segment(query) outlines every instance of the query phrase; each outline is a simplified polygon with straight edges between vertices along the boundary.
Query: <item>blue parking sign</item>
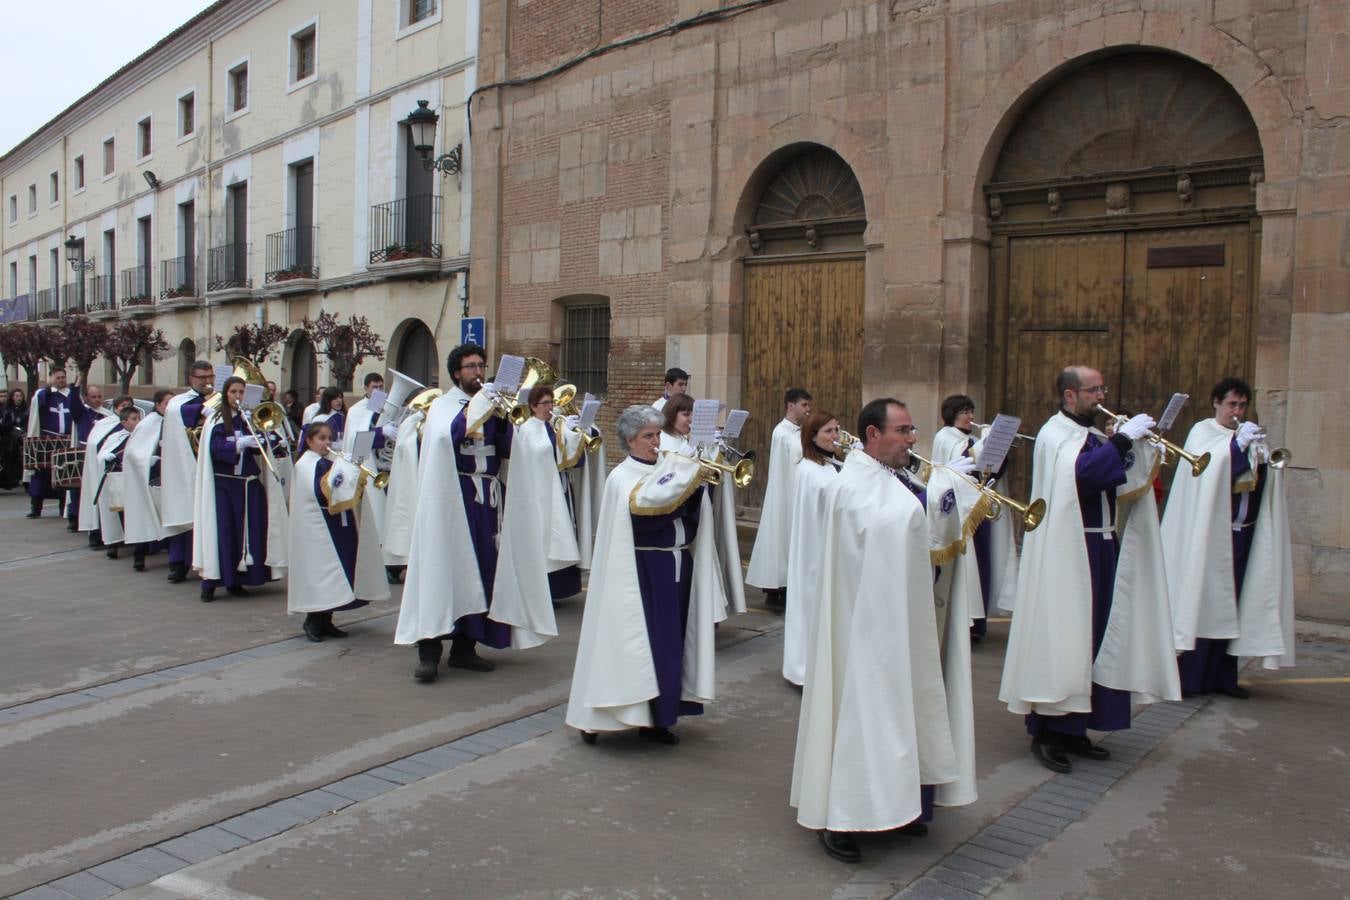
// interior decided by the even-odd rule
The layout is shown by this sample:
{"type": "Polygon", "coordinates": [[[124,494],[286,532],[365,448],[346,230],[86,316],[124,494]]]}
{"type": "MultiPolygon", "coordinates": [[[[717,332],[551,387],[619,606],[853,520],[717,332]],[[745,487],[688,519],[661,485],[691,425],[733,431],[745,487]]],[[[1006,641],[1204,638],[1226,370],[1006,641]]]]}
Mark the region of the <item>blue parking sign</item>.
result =
{"type": "Polygon", "coordinates": [[[486,322],[485,317],[463,317],[461,321],[461,344],[475,344],[481,346],[486,346],[486,322]]]}

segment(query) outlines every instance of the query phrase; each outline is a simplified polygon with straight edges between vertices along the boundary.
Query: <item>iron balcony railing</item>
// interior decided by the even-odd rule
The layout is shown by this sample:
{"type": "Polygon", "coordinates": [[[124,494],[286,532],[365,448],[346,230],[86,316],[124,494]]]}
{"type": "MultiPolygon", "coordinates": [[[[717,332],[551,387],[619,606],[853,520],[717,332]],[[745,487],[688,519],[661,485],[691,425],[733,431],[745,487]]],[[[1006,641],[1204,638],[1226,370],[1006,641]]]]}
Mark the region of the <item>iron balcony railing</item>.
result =
{"type": "Polygon", "coordinates": [[[86,301],[86,310],[90,312],[97,312],[113,310],[116,305],[116,289],[115,276],[111,274],[92,276],[88,281],[89,289],[86,301]]]}
{"type": "Polygon", "coordinates": [[[66,313],[83,313],[85,309],[85,285],[82,279],[62,285],[61,291],[62,311],[66,313]]]}
{"type": "Polygon", "coordinates": [[[266,236],[265,283],[270,284],[302,279],[317,279],[320,272],[314,255],[318,240],[318,226],[292,228],[266,236]]]}
{"type": "Polygon", "coordinates": [[[61,314],[59,309],[57,291],[53,287],[37,291],[35,309],[35,314],[37,319],[59,319],[61,314]]]}
{"type": "Polygon", "coordinates": [[[208,269],[207,292],[239,288],[252,288],[252,283],[248,273],[248,264],[250,245],[246,243],[236,243],[210,248],[208,255],[208,269]]]}
{"type": "Polygon", "coordinates": [[[379,263],[418,258],[440,258],[442,254],[439,232],[440,218],[440,198],[433,195],[419,195],[373,206],[371,212],[371,242],[370,263],[379,263]]]}
{"type": "Polygon", "coordinates": [[[161,261],[160,299],[169,300],[197,297],[195,278],[195,260],[193,256],[186,255],[161,261]]]}
{"type": "Polygon", "coordinates": [[[154,300],[151,282],[151,267],[147,265],[141,265],[121,271],[120,297],[122,306],[140,306],[153,304],[154,300]]]}

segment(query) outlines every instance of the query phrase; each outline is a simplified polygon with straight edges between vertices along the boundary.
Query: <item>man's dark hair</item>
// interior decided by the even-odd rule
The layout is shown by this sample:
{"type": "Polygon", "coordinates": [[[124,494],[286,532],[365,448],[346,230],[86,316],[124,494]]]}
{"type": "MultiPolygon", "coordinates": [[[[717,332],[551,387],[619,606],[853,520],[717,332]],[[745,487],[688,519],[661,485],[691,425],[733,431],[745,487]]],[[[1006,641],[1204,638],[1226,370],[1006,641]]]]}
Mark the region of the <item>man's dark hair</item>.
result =
{"type": "Polygon", "coordinates": [[[59,365],[52,367],[49,371],[49,375],[53,375],[58,372],[63,373],[67,373],[66,367],[59,365]]]}
{"type": "Polygon", "coordinates": [[[157,406],[167,397],[173,396],[173,391],[166,389],[160,389],[153,394],[153,403],[157,406]]]}
{"type": "Polygon", "coordinates": [[[130,404],[134,405],[134,399],[129,395],[118,395],[113,402],[113,409],[118,410],[126,404],[130,404]]]}
{"type": "Polygon", "coordinates": [[[1252,399],[1252,389],[1246,382],[1236,377],[1229,376],[1219,381],[1214,387],[1211,393],[1211,399],[1212,403],[1222,402],[1230,392],[1235,392],[1250,403],[1252,399]]]}
{"type": "Polygon", "coordinates": [[[811,401],[812,397],[810,393],[803,388],[796,387],[786,390],[784,397],[784,406],[805,400],[806,401],[811,401]]]}
{"type": "Polygon", "coordinates": [[[856,436],[866,445],[868,441],[867,434],[867,428],[871,426],[875,427],[880,431],[884,430],[889,414],[889,407],[894,406],[904,409],[908,408],[904,403],[896,399],[887,397],[873,400],[867,403],[860,412],[858,419],[856,436]]]}
{"type": "Polygon", "coordinates": [[[467,356],[478,355],[486,362],[487,358],[487,352],[485,348],[476,344],[464,344],[454,348],[447,356],[447,372],[454,383],[459,384],[456,374],[462,366],[463,361],[467,356]]]}
{"type": "Polygon", "coordinates": [[[382,374],[378,372],[370,372],[363,378],[363,387],[370,387],[371,384],[376,381],[383,383],[384,379],[382,374]]]}
{"type": "Polygon", "coordinates": [[[126,408],[120,410],[117,414],[120,422],[125,422],[133,415],[139,417],[142,415],[140,410],[134,404],[126,408]]]}
{"type": "Polygon", "coordinates": [[[974,401],[968,396],[961,394],[948,396],[943,402],[941,408],[941,415],[945,425],[952,426],[957,416],[964,411],[974,411],[975,407],[974,401]]]}
{"type": "Polygon", "coordinates": [[[1056,396],[1061,398],[1065,390],[1076,389],[1082,384],[1079,374],[1080,367],[1075,365],[1066,367],[1057,375],[1055,384],[1056,396]]]}
{"type": "Polygon", "coordinates": [[[198,359],[192,365],[190,371],[193,372],[203,371],[214,372],[214,368],[209,361],[198,359]]]}
{"type": "Polygon", "coordinates": [[[672,367],[667,370],[664,376],[664,384],[673,384],[679,381],[688,381],[690,377],[689,373],[681,368],[677,367],[672,367]]]}

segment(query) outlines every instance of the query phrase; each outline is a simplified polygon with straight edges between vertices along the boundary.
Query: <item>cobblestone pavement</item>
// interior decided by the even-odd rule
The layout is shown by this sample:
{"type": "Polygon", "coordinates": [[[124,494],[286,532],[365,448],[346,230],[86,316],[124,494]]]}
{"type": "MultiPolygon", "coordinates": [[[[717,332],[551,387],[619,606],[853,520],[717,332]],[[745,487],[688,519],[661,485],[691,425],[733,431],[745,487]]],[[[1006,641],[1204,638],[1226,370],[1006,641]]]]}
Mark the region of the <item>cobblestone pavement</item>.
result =
{"type": "Polygon", "coordinates": [[[974,655],[980,798],[972,807],[939,811],[929,836],[864,835],[865,864],[853,868],[828,859],[786,806],[799,695],[781,680],[781,618],[757,608],[724,624],[719,635],[719,698],[703,717],[683,721],[679,748],[658,747],[621,734],[587,746],[561,724],[582,601],[562,604],[559,639],[529,652],[491,654],[499,669],[490,675],[458,671],[429,686],[412,682],[413,651],[391,645],[397,598],[350,615],[352,638],[312,645],[286,615],[282,582],[247,598],[200,604],[193,585],[168,585],[162,555],[142,574],[87,548],[55,518],[25,521],[25,497],[0,493],[0,893],[32,898],[127,897],[685,897],[1342,897],[1350,856],[1347,704],[1350,652],[1343,629],[1305,623],[1299,669],[1278,674],[1247,670],[1255,698],[1202,700],[1154,707],[1130,731],[1105,737],[1114,758],[1055,777],[1031,760],[1020,723],[995,701],[1007,625],[997,624],[974,655]]]}

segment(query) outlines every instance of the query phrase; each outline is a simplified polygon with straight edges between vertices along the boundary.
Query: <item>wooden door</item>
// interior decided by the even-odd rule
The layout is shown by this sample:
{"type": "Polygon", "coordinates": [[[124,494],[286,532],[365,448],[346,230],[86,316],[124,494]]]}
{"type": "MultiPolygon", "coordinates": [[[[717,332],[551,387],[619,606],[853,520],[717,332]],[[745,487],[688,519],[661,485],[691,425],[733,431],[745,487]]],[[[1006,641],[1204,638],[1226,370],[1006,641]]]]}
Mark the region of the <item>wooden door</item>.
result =
{"type": "Polygon", "coordinates": [[[853,430],[860,407],[864,286],[864,260],[860,258],[790,262],[748,263],[745,270],[744,369],[744,402],[751,415],[740,446],[758,452],[761,471],[750,488],[737,497],[743,506],[757,508],[761,505],[768,462],[767,452],[773,427],[782,419],[784,391],[792,387],[803,387],[813,395],[813,406],[830,410],[847,430],[853,430]]]}

